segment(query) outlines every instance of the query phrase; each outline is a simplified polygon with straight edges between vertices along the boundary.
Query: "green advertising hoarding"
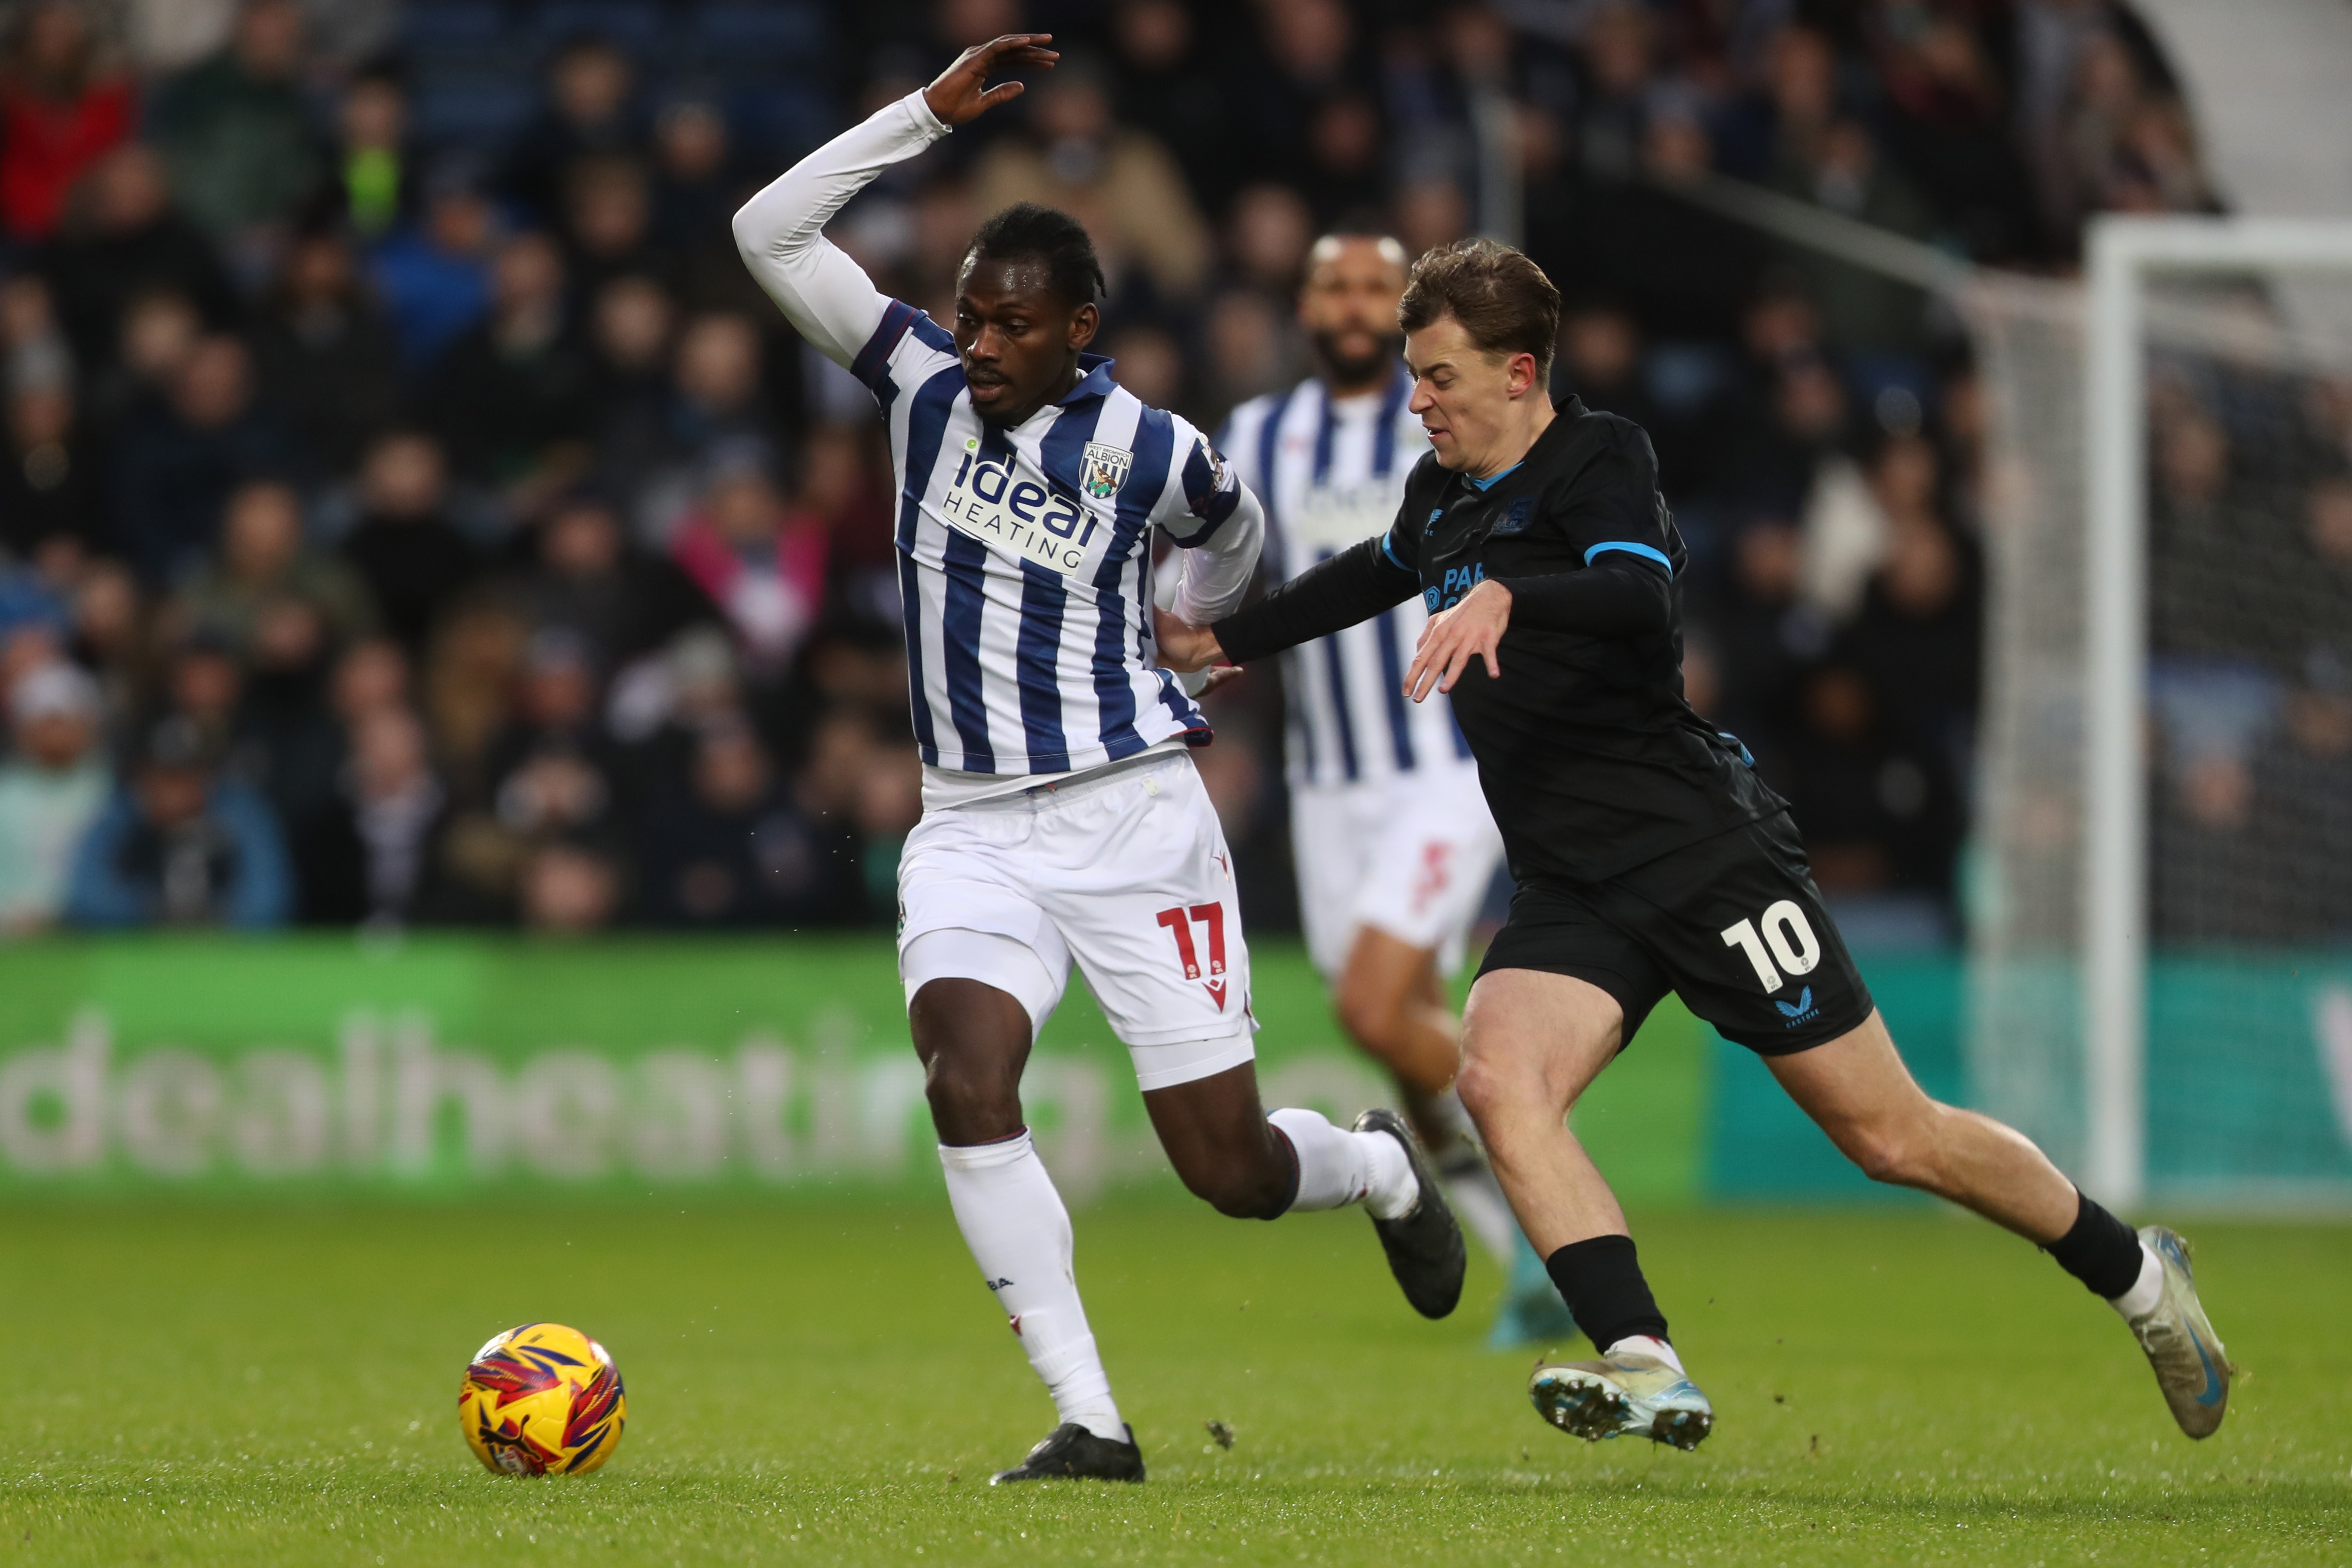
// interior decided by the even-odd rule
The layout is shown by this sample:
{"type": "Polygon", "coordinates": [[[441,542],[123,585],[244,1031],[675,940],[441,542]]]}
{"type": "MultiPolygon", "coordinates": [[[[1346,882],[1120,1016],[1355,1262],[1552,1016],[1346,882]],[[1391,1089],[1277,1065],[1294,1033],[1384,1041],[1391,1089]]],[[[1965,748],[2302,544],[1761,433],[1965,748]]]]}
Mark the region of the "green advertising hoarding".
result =
{"type": "MultiPolygon", "coordinates": [[[[0,1195],[215,1189],[455,1196],[509,1189],[653,1194],[694,1187],[794,1194],[933,1184],[939,1180],[919,1067],[908,1045],[893,952],[886,939],[799,937],[561,943],[440,935],[396,942],[322,935],[263,941],[188,936],[52,941],[0,949],[0,1195]]],[[[2251,1206],[2352,1206],[2352,963],[2340,956],[2160,962],[2151,983],[2148,1107],[2151,1194],[2251,1206]]],[[[1627,1202],[1920,1200],[1867,1184],[1786,1098],[1757,1058],[1719,1039],[1669,999],[1577,1108],[1577,1130],[1627,1202]]],[[[1173,1182],[1150,1134],[1126,1056],[1078,984],[1038,1041],[1024,1098],[1045,1158],[1074,1203],[1119,1186],[1173,1182]]],[[[1380,1071],[1346,1044],[1296,942],[1255,945],[1253,998],[1265,1102],[1310,1105],[1341,1120],[1392,1097],[1380,1071]]],[[[1863,955],[1862,964],[1910,1068],[1931,1094],[1966,1104],[1964,968],[1948,955],[1863,955]]]]}
{"type": "Polygon", "coordinates": [[[2147,1182],[2152,1195],[2233,1207],[2271,1210],[2352,1208],[2352,952],[2159,954],[2152,963],[2147,1003],[2147,1182]]]}
{"type": "MultiPolygon", "coordinates": [[[[0,1191],[19,1195],[180,1187],[359,1191],[449,1196],[514,1185],[609,1192],[724,1186],[789,1193],[938,1181],[920,1068],[908,1045],[893,951],[886,940],[793,938],[562,943],[438,936],[387,942],[324,935],[263,942],[186,936],[51,942],[0,950],[0,1191]]],[[[1117,1185],[1172,1181],[1150,1135],[1127,1058],[1076,984],[1042,1037],[1024,1081],[1024,1102],[1046,1158],[1074,1202],[1117,1185]]],[[[1672,1009],[1644,1033],[1644,1056],[1586,1113],[1634,1192],[1654,1202],[1688,1197],[1697,1171],[1696,1026],[1672,1009]]],[[[1295,944],[1270,942],[1255,953],[1254,999],[1265,1103],[1309,1104],[1340,1119],[1390,1098],[1381,1075],[1337,1035],[1319,985],[1295,944]]]]}

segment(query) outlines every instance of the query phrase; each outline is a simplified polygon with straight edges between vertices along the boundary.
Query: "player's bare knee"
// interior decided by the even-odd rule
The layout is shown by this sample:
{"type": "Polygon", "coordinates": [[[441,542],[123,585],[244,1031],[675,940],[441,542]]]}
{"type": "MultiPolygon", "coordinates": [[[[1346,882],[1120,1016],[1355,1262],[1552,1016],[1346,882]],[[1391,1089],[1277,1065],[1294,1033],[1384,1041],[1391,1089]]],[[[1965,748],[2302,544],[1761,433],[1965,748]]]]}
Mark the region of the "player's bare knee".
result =
{"type": "Polygon", "coordinates": [[[1366,1050],[1385,1059],[1402,1023],[1402,1012],[1395,998],[1370,994],[1367,990],[1343,983],[1333,996],[1334,1011],[1342,1028],[1366,1050]]]}
{"type": "Polygon", "coordinates": [[[942,1141],[953,1143],[981,1142],[1018,1131],[1022,1120],[1017,1069],[984,1053],[946,1049],[930,1055],[925,1062],[925,1094],[942,1141]]]}
{"type": "Polygon", "coordinates": [[[1927,1119],[1906,1117],[1851,1131],[1841,1142],[1854,1163],[1873,1181],[1892,1185],[1935,1190],[1938,1182],[1938,1146],[1934,1125],[1927,1119]]]}
{"type": "Polygon", "coordinates": [[[1540,1085],[1535,1075],[1521,1066],[1490,1052],[1466,1051],[1454,1087],[1465,1109],[1483,1130],[1491,1117],[1530,1103],[1540,1094],[1540,1085]]]}
{"type": "Polygon", "coordinates": [[[1896,1177],[1902,1167],[1901,1151],[1897,1143],[1874,1132],[1853,1136],[1846,1143],[1845,1152],[1860,1170],[1874,1182],[1891,1184],[1901,1184],[1896,1177]]]}
{"type": "Polygon", "coordinates": [[[1455,1082],[1455,1090],[1465,1108],[1475,1120],[1483,1118],[1495,1101],[1494,1075],[1482,1059],[1475,1056],[1466,1055],[1455,1082]]]}

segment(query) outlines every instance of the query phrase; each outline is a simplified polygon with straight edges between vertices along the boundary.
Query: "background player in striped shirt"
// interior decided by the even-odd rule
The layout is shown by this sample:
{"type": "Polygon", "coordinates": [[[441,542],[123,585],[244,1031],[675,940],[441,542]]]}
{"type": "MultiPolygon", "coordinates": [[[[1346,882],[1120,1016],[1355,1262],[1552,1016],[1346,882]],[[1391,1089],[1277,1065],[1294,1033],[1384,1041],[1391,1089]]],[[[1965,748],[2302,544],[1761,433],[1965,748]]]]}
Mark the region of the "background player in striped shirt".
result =
{"type": "Polygon", "coordinates": [[[1264,521],[1258,504],[1196,429],[1117,386],[1107,360],[1085,353],[1097,328],[1101,272],[1085,231],[1066,215],[1023,204],[982,225],[961,268],[954,333],[880,292],[821,232],[834,213],[877,174],[1023,90],[1019,82],[985,86],[990,68],[1051,68],[1047,35],[1013,35],[968,51],[937,80],[819,149],[745,205],[733,226],[745,261],[803,336],[871,387],[886,417],[899,493],[898,536],[913,721],[924,765],[924,815],[900,861],[900,964],[951,1205],[975,1260],[1056,1404],[1060,1425],[999,1481],[1067,1476],[1141,1480],[1140,1449],[1118,1411],[1075,1284],[1070,1221],[1024,1124],[1018,1082],[1031,1046],[1076,964],[1133,1058],[1153,1127],[1187,1187],[1237,1218],[1364,1203],[1411,1302],[1441,1317],[1458,1300],[1464,1268],[1462,1237],[1402,1119],[1377,1110],[1345,1131],[1309,1110],[1261,1110],[1255,1074],[1248,967],[1228,848],[1185,747],[1208,742],[1209,726],[1176,677],[1158,668],[1150,620],[1154,528],[1188,552],[1172,604],[1188,620],[1207,621],[1235,608],[1255,566],[1264,521]]]}
{"type": "MultiPolygon", "coordinates": [[[[1405,700],[1402,677],[1427,616],[1419,600],[1408,600],[1370,619],[1287,651],[1284,665],[1292,840],[1302,921],[1311,958],[1329,989],[1338,1020],[1362,1048],[1388,1068],[1457,1210],[1511,1277],[1494,1337],[1502,1345],[1563,1336],[1574,1328],[1538,1258],[1522,1237],[1452,1087],[1459,1064],[1459,1019],[1445,992],[1503,851],[1465,741],[1444,695],[1417,705],[1405,700]]],[[[1412,412],[1396,315],[1409,270],[1402,246],[1388,236],[1338,232],[1311,247],[1298,300],[1299,321],[1314,351],[1317,374],[1290,388],[1236,407],[1216,444],[1265,505],[1270,580],[1283,583],[1390,527],[1412,468],[1429,446],[1412,412]]]]}

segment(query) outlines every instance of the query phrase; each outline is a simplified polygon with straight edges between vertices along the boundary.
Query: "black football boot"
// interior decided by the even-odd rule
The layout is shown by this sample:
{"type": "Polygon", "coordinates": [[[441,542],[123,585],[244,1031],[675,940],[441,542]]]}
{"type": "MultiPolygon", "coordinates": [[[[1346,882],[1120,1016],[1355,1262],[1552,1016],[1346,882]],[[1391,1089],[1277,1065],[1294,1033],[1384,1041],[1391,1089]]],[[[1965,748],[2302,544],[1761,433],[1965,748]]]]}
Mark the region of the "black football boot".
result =
{"type": "Polygon", "coordinates": [[[1064,1423],[1034,1447],[1019,1466],[994,1474],[990,1485],[1055,1479],[1087,1479],[1139,1483],[1145,1479],[1145,1468],[1130,1426],[1126,1427],[1126,1442],[1100,1438],[1078,1423],[1064,1423]]]}
{"type": "Polygon", "coordinates": [[[1376,1107],[1362,1113],[1354,1123],[1354,1131],[1387,1133],[1402,1144],[1419,1186],[1416,1205],[1403,1216],[1392,1220],[1372,1219],[1393,1274],[1411,1305],[1424,1317],[1439,1320],[1452,1313],[1461,1298],[1466,1268],[1466,1253],[1462,1233],[1436,1178],[1407,1121],[1394,1110],[1376,1107]]]}

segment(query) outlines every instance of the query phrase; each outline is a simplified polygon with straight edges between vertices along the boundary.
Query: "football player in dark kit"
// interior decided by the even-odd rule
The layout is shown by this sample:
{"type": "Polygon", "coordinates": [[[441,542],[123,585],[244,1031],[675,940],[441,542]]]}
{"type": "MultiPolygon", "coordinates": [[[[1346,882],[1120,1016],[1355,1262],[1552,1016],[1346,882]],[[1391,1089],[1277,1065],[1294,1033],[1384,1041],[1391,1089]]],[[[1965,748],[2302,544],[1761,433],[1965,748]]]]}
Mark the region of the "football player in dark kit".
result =
{"type": "Polygon", "coordinates": [[[1517,1216],[1600,1359],[1537,1366],[1528,1393],[1547,1420],[1588,1440],[1636,1434],[1688,1449],[1706,1436],[1714,1412],[1681,1364],[1617,1201],[1565,1123],[1567,1111],[1669,990],[1729,1039],[1756,1051],[1799,1105],[1874,1179],[1936,1193],[2027,1237],[2118,1310],[2148,1356],[2175,1419],[2194,1438],[2221,1425],[2231,1371],[2200,1303],[2181,1238],[2161,1226],[2135,1231],[2083,1194],[2024,1136],[1986,1117],[1931,1100],[1910,1077],[1814,885],[1791,817],[1735,738],[1714,731],[1683,700],[1675,586],[1685,552],[1659,491],[1651,441],[1634,424],[1546,394],[1559,297],[1538,268],[1516,249],[1478,239],[1423,257],[1400,307],[1415,412],[1432,438],[1391,526],[1208,628],[1160,616],[1160,657],[1177,669],[1263,658],[1422,595],[1432,616],[1403,681],[1409,698],[1450,692],[1518,882],[1507,921],[1486,953],[1465,1009],[1460,1089],[1517,1216]]]}

